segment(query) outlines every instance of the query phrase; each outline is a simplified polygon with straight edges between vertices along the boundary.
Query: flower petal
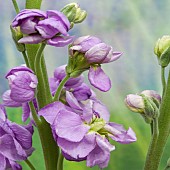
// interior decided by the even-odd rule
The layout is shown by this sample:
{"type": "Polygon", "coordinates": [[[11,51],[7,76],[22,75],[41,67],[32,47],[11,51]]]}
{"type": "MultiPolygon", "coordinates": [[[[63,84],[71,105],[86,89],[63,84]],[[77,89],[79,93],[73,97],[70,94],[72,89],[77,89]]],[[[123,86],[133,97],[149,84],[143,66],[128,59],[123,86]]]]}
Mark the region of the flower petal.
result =
{"type": "Polygon", "coordinates": [[[47,122],[51,125],[53,125],[57,115],[58,114],[60,110],[65,109],[66,109],[64,104],[63,104],[60,102],[54,102],[52,103],[51,103],[42,108],[38,113],[39,115],[44,117],[47,122]]]}
{"type": "Polygon", "coordinates": [[[7,90],[7,91],[3,93],[2,97],[3,101],[3,105],[9,107],[21,107],[22,105],[22,103],[21,102],[17,102],[11,99],[10,94],[11,94],[11,90],[7,90]]]}
{"type": "Polygon", "coordinates": [[[110,114],[106,106],[104,105],[99,101],[94,101],[93,104],[93,111],[96,113],[107,122],[108,122],[110,118],[110,114]]]}
{"type": "Polygon", "coordinates": [[[6,168],[6,162],[5,158],[1,153],[0,155],[0,168],[1,170],[5,170],[6,168]]]}
{"type": "Polygon", "coordinates": [[[45,40],[46,39],[41,36],[42,35],[36,34],[31,34],[33,35],[26,36],[22,38],[18,41],[18,43],[31,44],[37,44],[45,40]]]}
{"type": "Polygon", "coordinates": [[[111,82],[109,78],[104,72],[101,68],[102,67],[98,67],[96,68],[90,67],[90,69],[88,75],[89,80],[92,85],[98,89],[104,92],[105,92],[109,90],[110,90],[111,86],[111,82]]]}
{"type": "Polygon", "coordinates": [[[57,37],[52,38],[48,40],[47,39],[47,44],[50,45],[57,47],[63,47],[71,43],[73,39],[73,37],[71,36],[62,36],[64,37],[60,36],[55,36],[57,37]]]}
{"type": "Polygon", "coordinates": [[[71,92],[66,91],[66,101],[67,101],[71,108],[79,110],[83,110],[82,109],[77,100],[71,92]]]}
{"type": "Polygon", "coordinates": [[[56,134],[61,138],[63,138],[69,141],[76,142],[78,142],[82,140],[90,128],[90,126],[84,124],[82,121],[80,116],[73,112],[64,110],[61,110],[58,114],[55,121],[56,127],[56,134]]]}
{"type": "Polygon", "coordinates": [[[77,159],[86,157],[95,147],[96,143],[95,145],[95,133],[89,133],[79,142],[71,142],[62,138],[58,138],[57,142],[59,147],[63,150],[62,151],[69,155],[73,158],[77,159]]]}
{"type": "Polygon", "coordinates": [[[133,130],[130,128],[127,130],[124,129],[122,125],[111,122],[112,123],[108,123],[104,128],[113,134],[108,136],[111,137],[114,141],[124,144],[126,144],[134,142],[137,140],[136,136],[133,130]]]}

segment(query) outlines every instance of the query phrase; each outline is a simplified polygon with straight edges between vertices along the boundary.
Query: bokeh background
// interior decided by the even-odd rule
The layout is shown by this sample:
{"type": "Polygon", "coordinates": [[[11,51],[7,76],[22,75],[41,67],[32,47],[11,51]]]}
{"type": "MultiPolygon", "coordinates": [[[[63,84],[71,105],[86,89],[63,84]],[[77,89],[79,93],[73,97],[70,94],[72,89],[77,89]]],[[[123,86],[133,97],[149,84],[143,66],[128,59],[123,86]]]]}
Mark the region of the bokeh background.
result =
{"type": "MultiPolygon", "coordinates": [[[[104,102],[110,110],[111,116],[111,121],[123,124],[127,128],[132,127],[136,133],[138,139],[135,143],[128,145],[121,145],[113,142],[116,146],[116,150],[111,153],[111,157],[109,165],[105,170],[142,170],[150,138],[150,130],[149,125],[145,124],[143,120],[138,114],[130,112],[124,105],[124,99],[127,94],[139,92],[146,89],[152,89],[161,93],[160,68],[154,55],[153,50],[156,40],[163,35],[170,34],[170,20],[169,16],[170,12],[170,0],[128,0],[92,0],[73,0],[80,4],[81,8],[86,10],[89,13],[87,19],[81,24],[75,26],[73,30],[70,31],[70,34],[78,36],[87,35],[93,35],[97,36],[110,45],[116,50],[124,53],[122,57],[117,61],[103,66],[110,77],[112,81],[112,87],[110,91],[106,93],[99,92],[98,90],[95,90],[100,100],[104,102]]],[[[23,60],[21,54],[17,52],[11,37],[9,26],[15,14],[15,12],[11,1],[6,1],[0,0],[0,95],[8,88],[8,84],[4,77],[7,71],[13,67],[22,64],[23,60]]],[[[52,76],[54,69],[59,65],[67,63],[67,48],[61,48],[63,49],[48,46],[45,51],[45,57],[47,64],[49,76],[52,76]]],[[[37,167],[37,170],[44,170],[43,159],[39,139],[35,129],[34,141],[33,144],[36,150],[30,159],[37,167]]],[[[44,0],[42,6],[42,10],[53,9],[60,10],[64,5],[74,1],[68,0],[49,0],[51,1],[44,0]]],[[[86,170],[90,169],[85,166],[85,162],[78,163],[65,161],[64,164],[64,170],[86,170]]],[[[21,109],[8,109],[8,114],[10,119],[19,123],[21,123],[21,109]]],[[[164,168],[167,160],[170,156],[170,142],[168,142],[161,164],[160,170],[164,168]]],[[[18,0],[18,2],[20,9],[24,8],[24,0],[18,0]]],[[[22,164],[24,170],[30,169],[23,162],[22,164]]],[[[93,170],[97,170],[99,168],[94,166],[93,170]]]]}

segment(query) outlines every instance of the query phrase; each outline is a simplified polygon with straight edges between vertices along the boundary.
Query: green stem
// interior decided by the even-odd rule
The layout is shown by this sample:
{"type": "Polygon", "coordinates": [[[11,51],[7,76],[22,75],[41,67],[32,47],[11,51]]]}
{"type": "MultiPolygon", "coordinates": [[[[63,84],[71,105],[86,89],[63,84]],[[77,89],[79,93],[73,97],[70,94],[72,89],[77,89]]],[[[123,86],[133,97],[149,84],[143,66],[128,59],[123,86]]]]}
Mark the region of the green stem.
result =
{"type": "Polygon", "coordinates": [[[166,170],[170,169],[170,166],[167,166],[163,169],[166,170]]]}
{"type": "Polygon", "coordinates": [[[29,167],[31,170],[36,170],[32,163],[27,159],[26,161],[25,159],[25,162],[29,167]]]}
{"type": "Polygon", "coordinates": [[[44,85],[46,90],[45,91],[46,95],[47,103],[51,103],[53,101],[50,89],[48,77],[46,66],[44,56],[42,56],[41,63],[42,68],[42,72],[43,76],[42,74],[44,81],[44,85]]]}
{"type": "Polygon", "coordinates": [[[14,7],[17,14],[18,14],[20,10],[16,1],[17,0],[12,0],[13,4],[14,7]]]}
{"type": "Polygon", "coordinates": [[[39,118],[38,117],[36,110],[32,101],[28,103],[30,104],[29,105],[32,115],[32,116],[37,127],[39,126],[41,122],[39,118]]]}
{"type": "Polygon", "coordinates": [[[63,157],[62,153],[60,153],[57,167],[57,170],[63,170],[63,166],[64,156],[63,157]]]}
{"type": "Polygon", "coordinates": [[[34,66],[36,75],[37,75],[38,81],[39,82],[37,88],[37,97],[38,105],[40,109],[46,105],[47,103],[47,99],[45,93],[46,95],[46,89],[44,85],[44,80],[42,72],[41,63],[42,54],[44,49],[46,45],[45,43],[42,43],[38,50],[36,55],[35,60],[34,66]]]}
{"type": "Polygon", "coordinates": [[[27,51],[23,51],[22,54],[24,58],[26,65],[26,66],[30,68],[30,66],[26,52],[27,51]]]}
{"type": "Polygon", "coordinates": [[[165,74],[165,67],[161,67],[161,78],[163,91],[163,95],[164,95],[166,87],[166,83],[165,74]]]}
{"type": "Polygon", "coordinates": [[[163,98],[160,108],[160,114],[158,122],[159,124],[159,135],[157,141],[155,149],[154,147],[153,155],[149,157],[150,158],[146,161],[151,164],[150,165],[149,169],[146,170],[157,170],[159,166],[161,158],[163,154],[164,149],[166,145],[167,140],[169,135],[170,129],[170,113],[169,115],[170,107],[170,73],[169,71],[168,81],[167,84],[163,98]]]}
{"type": "Polygon", "coordinates": [[[33,118],[38,130],[41,142],[44,155],[45,164],[46,168],[46,170],[49,170],[56,169],[57,165],[57,159],[59,154],[59,150],[53,138],[52,131],[51,133],[51,128],[48,123],[47,123],[43,117],[41,117],[41,122],[39,119],[37,115],[37,113],[33,104],[33,102],[30,102],[29,104],[32,114],[33,118]]]}
{"type": "Polygon", "coordinates": [[[56,92],[53,99],[55,101],[59,101],[59,98],[63,87],[68,80],[69,80],[70,76],[67,74],[64,78],[60,83],[56,92]]]}
{"type": "Polygon", "coordinates": [[[151,167],[153,162],[150,162],[151,157],[154,156],[154,149],[156,148],[157,144],[157,139],[159,134],[158,123],[158,119],[156,118],[154,119],[153,120],[153,127],[152,125],[153,129],[153,132],[151,141],[148,151],[146,158],[145,167],[144,165],[144,170],[150,170],[150,166],[151,167]]]}
{"type": "Polygon", "coordinates": [[[26,0],[26,5],[25,5],[27,9],[40,9],[42,1],[43,0],[26,0]]]}

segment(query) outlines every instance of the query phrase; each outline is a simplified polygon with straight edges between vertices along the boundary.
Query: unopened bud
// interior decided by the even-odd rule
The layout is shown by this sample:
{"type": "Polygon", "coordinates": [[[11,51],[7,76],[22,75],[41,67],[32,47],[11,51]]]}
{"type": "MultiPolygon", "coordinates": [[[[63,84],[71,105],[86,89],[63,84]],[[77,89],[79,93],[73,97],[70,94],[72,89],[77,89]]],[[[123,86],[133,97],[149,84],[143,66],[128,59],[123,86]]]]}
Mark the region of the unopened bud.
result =
{"type": "Polygon", "coordinates": [[[151,90],[146,90],[139,94],[133,94],[127,95],[126,100],[125,98],[125,103],[130,110],[134,112],[140,113],[141,115],[144,119],[146,123],[151,123],[153,119],[158,117],[159,115],[159,108],[161,100],[161,97],[155,91],[151,90]]]}
{"type": "Polygon", "coordinates": [[[159,63],[162,67],[165,67],[169,64],[170,60],[170,37],[168,34],[167,36],[163,36],[163,37],[157,40],[154,50],[154,53],[157,55],[159,63]]]}
{"type": "Polygon", "coordinates": [[[23,34],[21,32],[19,27],[12,28],[14,27],[10,26],[11,31],[12,35],[12,37],[16,46],[18,50],[18,51],[22,52],[25,51],[25,45],[21,43],[18,43],[18,42],[22,37],[23,39],[23,34]]]}
{"type": "Polygon", "coordinates": [[[71,3],[67,5],[62,9],[61,8],[61,12],[65,14],[70,22],[72,26],[77,23],[80,23],[84,21],[87,15],[87,12],[81,9],[77,3],[71,3]]]}
{"type": "Polygon", "coordinates": [[[144,113],[144,111],[145,107],[143,99],[141,96],[133,94],[129,94],[129,96],[128,94],[125,100],[125,103],[126,105],[131,111],[139,113],[144,113]]]}

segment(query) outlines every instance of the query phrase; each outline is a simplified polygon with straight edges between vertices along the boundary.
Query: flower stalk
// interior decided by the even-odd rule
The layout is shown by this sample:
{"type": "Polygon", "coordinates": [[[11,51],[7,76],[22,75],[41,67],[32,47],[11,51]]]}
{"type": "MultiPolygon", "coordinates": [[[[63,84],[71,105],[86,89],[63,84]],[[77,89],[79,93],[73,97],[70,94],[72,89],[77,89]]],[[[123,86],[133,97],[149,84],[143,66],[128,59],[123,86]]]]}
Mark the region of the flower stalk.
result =
{"type": "Polygon", "coordinates": [[[169,135],[170,127],[170,116],[169,112],[170,108],[169,102],[170,104],[170,71],[169,73],[168,80],[167,84],[163,98],[160,108],[160,115],[158,120],[159,134],[158,139],[157,137],[156,147],[154,147],[155,143],[150,146],[153,148],[152,154],[147,158],[146,163],[145,167],[147,167],[146,165],[148,165],[148,168],[147,170],[157,170],[159,166],[161,158],[163,154],[164,149],[169,135]]]}
{"type": "Polygon", "coordinates": [[[36,170],[32,163],[27,159],[26,161],[25,159],[25,162],[29,167],[31,170],[36,170]]]}
{"type": "Polygon", "coordinates": [[[70,76],[68,74],[64,77],[66,78],[63,78],[63,79],[60,83],[56,92],[53,99],[55,101],[59,101],[59,98],[63,87],[68,80],[69,80],[70,76]]]}
{"type": "Polygon", "coordinates": [[[164,95],[166,87],[166,83],[165,74],[165,67],[161,67],[161,78],[163,91],[163,95],[162,96],[164,95]]]}

